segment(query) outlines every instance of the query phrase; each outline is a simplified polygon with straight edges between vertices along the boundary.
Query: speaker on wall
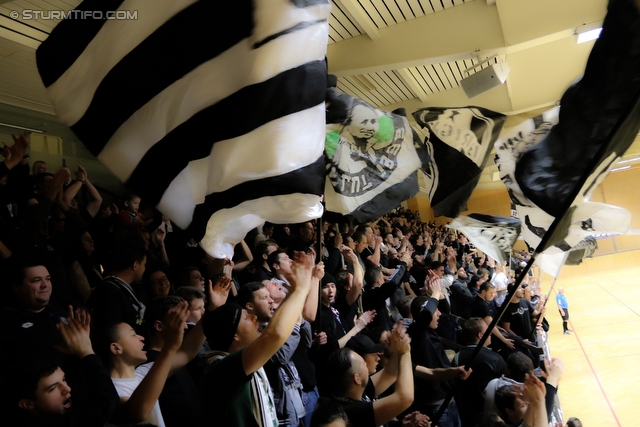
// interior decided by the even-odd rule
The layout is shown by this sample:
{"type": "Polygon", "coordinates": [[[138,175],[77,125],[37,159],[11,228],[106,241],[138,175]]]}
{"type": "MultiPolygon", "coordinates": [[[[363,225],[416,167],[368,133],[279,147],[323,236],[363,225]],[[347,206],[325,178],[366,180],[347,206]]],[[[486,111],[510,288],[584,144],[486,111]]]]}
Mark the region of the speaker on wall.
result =
{"type": "Polygon", "coordinates": [[[500,63],[496,64],[493,64],[461,80],[460,84],[468,98],[472,98],[493,88],[499,86],[505,82],[508,76],[510,69],[507,63],[500,63]]]}

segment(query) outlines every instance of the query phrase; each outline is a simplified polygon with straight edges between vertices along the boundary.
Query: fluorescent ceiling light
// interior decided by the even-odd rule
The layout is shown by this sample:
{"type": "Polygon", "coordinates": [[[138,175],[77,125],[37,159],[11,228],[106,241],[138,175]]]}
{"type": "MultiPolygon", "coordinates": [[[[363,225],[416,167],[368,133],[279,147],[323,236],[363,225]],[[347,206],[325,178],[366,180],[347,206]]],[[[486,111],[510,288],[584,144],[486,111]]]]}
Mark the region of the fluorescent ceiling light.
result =
{"type": "Polygon", "coordinates": [[[578,35],[577,42],[578,44],[583,43],[594,40],[598,38],[602,30],[602,28],[595,28],[597,29],[590,30],[582,33],[578,35]]]}
{"type": "Polygon", "coordinates": [[[575,31],[575,35],[577,36],[577,44],[583,43],[597,39],[599,37],[602,30],[602,21],[597,21],[577,27],[575,31]]]}

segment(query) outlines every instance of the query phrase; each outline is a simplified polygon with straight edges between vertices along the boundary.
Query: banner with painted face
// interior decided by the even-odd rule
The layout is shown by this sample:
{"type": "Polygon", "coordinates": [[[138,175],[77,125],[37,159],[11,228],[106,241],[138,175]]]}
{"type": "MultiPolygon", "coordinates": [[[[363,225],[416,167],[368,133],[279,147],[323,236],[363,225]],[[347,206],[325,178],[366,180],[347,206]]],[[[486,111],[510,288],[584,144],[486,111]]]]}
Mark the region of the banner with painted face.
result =
{"type": "Polygon", "coordinates": [[[327,179],[325,185],[325,204],[327,211],[350,216],[361,223],[376,219],[397,207],[401,202],[414,196],[418,191],[417,173],[422,163],[418,153],[421,143],[415,131],[411,128],[403,110],[384,112],[359,99],[346,94],[331,86],[327,91],[327,116],[325,151],[327,166],[327,179]]]}

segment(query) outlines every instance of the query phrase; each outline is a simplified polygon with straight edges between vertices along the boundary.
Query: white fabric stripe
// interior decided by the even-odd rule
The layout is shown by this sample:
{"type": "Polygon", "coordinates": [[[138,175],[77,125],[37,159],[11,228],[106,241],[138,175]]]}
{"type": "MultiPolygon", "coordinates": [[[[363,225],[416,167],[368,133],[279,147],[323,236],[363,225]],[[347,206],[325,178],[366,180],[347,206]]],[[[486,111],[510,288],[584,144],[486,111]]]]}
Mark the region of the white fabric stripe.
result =
{"type": "Polygon", "coordinates": [[[55,108],[59,119],[64,123],[71,126],[80,120],[88,108],[99,85],[111,69],[130,52],[158,28],[180,11],[198,0],[125,0],[118,10],[138,11],[138,19],[134,21],[126,20],[108,20],[79,57],[65,72],[58,80],[47,89],[47,94],[55,108]]]}
{"type": "MultiPolygon", "coordinates": [[[[207,224],[206,234],[200,243],[201,247],[210,255],[217,258],[232,258],[234,246],[243,239],[247,231],[252,229],[266,221],[277,223],[282,223],[283,219],[288,223],[297,223],[312,219],[321,217],[323,212],[320,196],[296,193],[294,194],[275,196],[246,201],[232,208],[218,211],[211,216],[207,224]]],[[[173,220],[173,215],[169,215],[173,220]]]]}
{"type": "MultiPolygon", "coordinates": [[[[286,30],[302,22],[314,22],[320,19],[328,19],[332,5],[327,1],[327,3],[300,8],[293,7],[291,0],[271,0],[267,1],[254,1],[254,14],[255,27],[252,37],[252,43],[260,42],[268,37],[286,30]]],[[[323,38],[319,40],[307,40],[310,44],[319,41],[326,45],[328,38],[323,38]]]]}
{"type": "Polygon", "coordinates": [[[121,181],[126,181],[147,151],[171,131],[198,112],[229,96],[245,86],[265,81],[285,71],[309,62],[324,59],[326,52],[326,43],[308,43],[309,38],[316,37],[315,33],[323,33],[327,37],[327,25],[316,25],[305,30],[287,35],[267,44],[256,50],[251,50],[249,40],[245,40],[217,57],[203,64],[167,88],[130,117],[114,134],[98,157],[121,181]]]}
{"type": "Polygon", "coordinates": [[[208,176],[209,188],[207,194],[224,191],[245,181],[282,175],[313,163],[322,155],[324,147],[325,126],[323,121],[325,117],[325,107],[324,102],[315,107],[272,121],[239,138],[219,142],[214,145],[210,158],[210,167],[208,176]]]}
{"type": "Polygon", "coordinates": [[[214,145],[211,155],[206,158],[190,162],[171,183],[163,195],[157,209],[170,216],[182,229],[190,223],[196,205],[202,203],[208,194],[224,191],[243,182],[282,175],[313,163],[322,155],[324,144],[324,103],[313,108],[270,122],[250,133],[239,138],[219,142],[214,145]],[[281,129],[290,129],[286,134],[281,129]],[[207,176],[207,181],[201,178],[207,176]]]}

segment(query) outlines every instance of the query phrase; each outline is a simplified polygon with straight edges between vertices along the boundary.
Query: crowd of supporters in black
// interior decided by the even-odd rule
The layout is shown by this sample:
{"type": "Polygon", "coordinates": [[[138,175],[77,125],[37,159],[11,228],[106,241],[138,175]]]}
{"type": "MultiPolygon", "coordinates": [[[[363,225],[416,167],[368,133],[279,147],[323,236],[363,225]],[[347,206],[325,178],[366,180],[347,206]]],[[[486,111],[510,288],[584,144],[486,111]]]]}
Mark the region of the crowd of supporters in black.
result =
{"type": "Polygon", "coordinates": [[[445,226],[422,222],[418,214],[401,207],[369,224],[333,222],[328,217],[299,224],[264,224],[236,245],[233,259],[212,259],[193,237],[131,192],[103,199],[84,168],[48,171],[45,163],[29,157],[24,135],[5,148],[5,161],[0,166],[0,256],[4,342],[0,352],[5,412],[16,425],[123,425],[318,426],[322,425],[381,426],[428,426],[440,411],[439,426],[548,426],[563,365],[560,359],[542,361],[536,331],[545,329],[544,300],[533,276],[525,278],[510,303],[504,298],[530,254],[517,250],[507,265],[501,265],[475,248],[462,234],[445,226]],[[511,305],[475,360],[469,354],[504,303],[511,305]]]}

